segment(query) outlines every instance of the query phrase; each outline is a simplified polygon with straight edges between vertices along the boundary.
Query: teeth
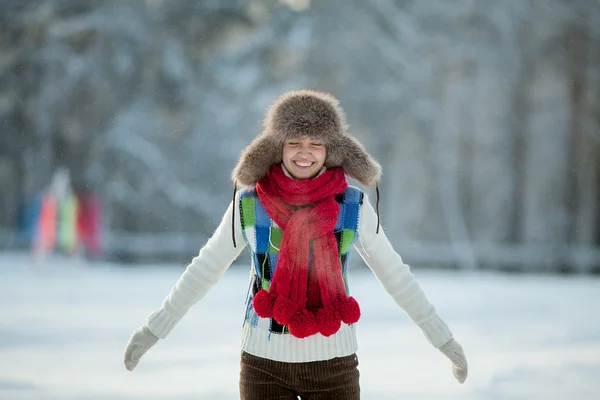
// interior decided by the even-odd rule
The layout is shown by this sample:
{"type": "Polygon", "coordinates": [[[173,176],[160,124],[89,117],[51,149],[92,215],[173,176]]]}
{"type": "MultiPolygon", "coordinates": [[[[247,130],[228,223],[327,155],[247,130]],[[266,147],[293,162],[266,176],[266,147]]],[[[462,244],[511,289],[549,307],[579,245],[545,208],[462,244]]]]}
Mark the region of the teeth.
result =
{"type": "Polygon", "coordinates": [[[300,162],[296,161],[295,163],[299,166],[304,167],[308,167],[312,165],[314,163],[310,162],[300,162]]]}

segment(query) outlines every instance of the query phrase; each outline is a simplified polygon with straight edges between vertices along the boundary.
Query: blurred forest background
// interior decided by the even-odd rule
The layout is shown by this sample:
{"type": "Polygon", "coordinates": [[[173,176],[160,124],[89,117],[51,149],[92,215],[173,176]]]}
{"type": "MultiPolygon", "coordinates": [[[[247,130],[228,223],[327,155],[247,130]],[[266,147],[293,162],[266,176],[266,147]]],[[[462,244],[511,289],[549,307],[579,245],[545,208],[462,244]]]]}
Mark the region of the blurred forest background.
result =
{"type": "Polygon", "coordinates": [[[231,198],[232,186],[229,176],[241,151],[260,130],[264,109],[286,89],[307,88],[329,91],[339,98],[348,116],[351,131],[383,165],[384,177],[380,187],[382,222],[395,247],[411,265],[522,270],[600,272],[600,0],[403,0],[312,0],[103,0],[1,0],[0,7],[0,247],[7,249],[20,247],[17,210],[26,199],[47,189],[56,170],[67,169],[74,190],[98,194],[102,204],[102,257],[124,260],[186,260],[193,256],[212,233],[231,198]]]}

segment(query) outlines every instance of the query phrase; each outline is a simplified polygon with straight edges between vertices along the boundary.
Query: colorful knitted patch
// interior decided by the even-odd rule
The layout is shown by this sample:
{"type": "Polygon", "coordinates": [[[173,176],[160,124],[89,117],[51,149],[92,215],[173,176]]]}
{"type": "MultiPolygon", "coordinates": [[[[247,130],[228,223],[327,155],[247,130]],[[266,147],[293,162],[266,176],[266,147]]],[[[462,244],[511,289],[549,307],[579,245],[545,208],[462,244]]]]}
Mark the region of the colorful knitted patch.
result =
{"type": "MultiPolygon", "coordinates": [[[[287,333],[286,329],[274,320],[259,318],[253,310],[252,301],[253,297],[260,288],[269,289],[271,280],[276,268],[283,231],[268,215],[254,190],[240,193],[240,215],[244,238],[250,250],[254,272],[248,299],[245,319],[255,327],[259,326],[274,333],[287,333]]],[[[350,247],[358,237],[358,225],[360,208],[362,205],[364,194],[360,189],[350,186],[344,193],[337,196],[336,200],[340,205],[340,210],[334,232],[338,245],[340,264],[347,294],[349,294],[347,266],[350,247]]]]}

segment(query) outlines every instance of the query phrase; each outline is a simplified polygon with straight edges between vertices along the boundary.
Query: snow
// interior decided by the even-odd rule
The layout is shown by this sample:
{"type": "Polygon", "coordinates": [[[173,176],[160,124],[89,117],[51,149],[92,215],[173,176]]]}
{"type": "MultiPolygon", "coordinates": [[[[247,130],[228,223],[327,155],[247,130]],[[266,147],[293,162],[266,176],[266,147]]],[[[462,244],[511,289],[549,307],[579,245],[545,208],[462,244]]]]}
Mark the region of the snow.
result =
{"type": "MultiPolygon", "coordinates": [[[[249,270],[238,266],[232,267],[202,301],[195,306],[166,340],[161,341],[144,356],[135,371],[129,372],[123,366],[123,352],[129,336],[162,301],[183,269],[183,265],[123,265],[67,259],[35,260],[24,254],[0,253],[0,399],[122,400],[183,399],[238,399],[239,345],[249,270]]],[[[415,274],[427,294],[464,348],[469,361],[469,377],[462,386],[453,379],[450,362],[428,343],[421,333],[394,303],[367,269],[354,269],[350,274],[352,292],[361,304],[363,316],[358,326],[362,399],[572,399],[599,399],[600,393],[600,278],[589,276],[523,275],[488,272],[470,272],[415,270],[415,274]]]]}

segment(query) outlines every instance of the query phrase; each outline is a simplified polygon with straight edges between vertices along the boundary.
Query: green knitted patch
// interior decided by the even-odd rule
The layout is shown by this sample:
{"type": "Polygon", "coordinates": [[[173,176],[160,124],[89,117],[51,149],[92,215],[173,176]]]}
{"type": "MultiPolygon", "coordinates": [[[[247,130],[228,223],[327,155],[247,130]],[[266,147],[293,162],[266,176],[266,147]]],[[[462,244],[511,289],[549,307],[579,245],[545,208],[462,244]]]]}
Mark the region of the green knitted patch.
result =
{"type": "Polygon", "coordinates": [[[340,255],[342,254],[346,254],[354,240],[355,235],[355,231],[350,229],[343,229],[342,232],[341,236],[340,249],[340,255]]]}
{"type": "Polygon", "coordinates": [[[254,227],[255,223],[255,199],[252,197],[242,197],[241,200],[242,213],[243,217],[242,221],[244,229],[248,227],[254,227]]]}
{"type": "Polygon", "coordinates": [[[277,227],[272,227],[270,230],[270,234],[269,253],[272,254],[278,254],[279,252],[280,247],[282,239],[283,232],[281,228],[277,227]]]}
{"type": "Polygon", "coordinates": [[[261,283],[262,289],[266,290],[268,291],[270,287],[270,281],[266,279],[261,279],[261,283]]]}

